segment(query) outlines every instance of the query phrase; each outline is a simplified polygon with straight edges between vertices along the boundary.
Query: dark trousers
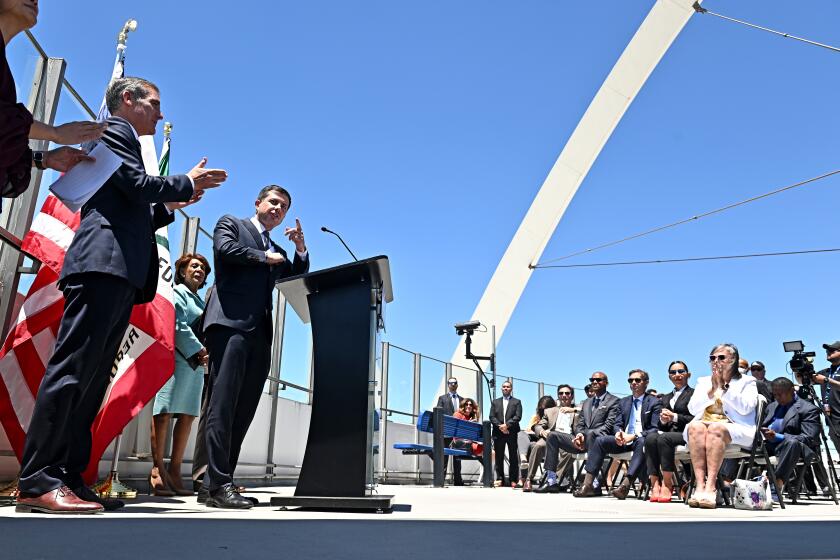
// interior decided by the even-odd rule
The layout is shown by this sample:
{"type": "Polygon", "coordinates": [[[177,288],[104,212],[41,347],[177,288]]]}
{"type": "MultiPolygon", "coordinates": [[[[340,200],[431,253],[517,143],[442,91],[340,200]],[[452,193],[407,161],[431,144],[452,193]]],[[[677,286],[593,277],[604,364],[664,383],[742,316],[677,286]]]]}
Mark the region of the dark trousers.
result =
{"type": "Polygon", "coordinates": [[[233,475],[238,461],[242,443],[257,409],[270,366],[270,340],[264,335],[268,326],[262,325],[250,332],[243,332],[214,324],[206,332],[207,349],[210,355],[210,381],[212,389],[206,414],[206,441],[208,460],[207,472],[204,478],[204,484],[212,493],[225,484],[233,482],[233,475]]]}
{"type": "Polygon", "coordinates": [[[23,451],[19,490],[30,495],[40,495],[65,485],[75,489],[83,484],[81,475],[89,463],[92,443],[91,428],[110,382],[112,369],[119,346],[125,334],[137,289],[123,279],[115,276],[97,273],[82,273],[68,277],[63,288],[65,305],[54,350],[39,388],[23,451]]]}
{"type": "Polygon", "coordinates": [[[513,433],[505,434],[497,430],[493,437],[493,443],[495,455],[495,467],[497,479],[502,480],[503,484],[505,483],[504,468],[504,454],[505,448],[507,448],[509,459],[508,469],[509,475],[509,482],[516,482],[519,478],[519,461],[517,441],[517,434],[513,433]]]}
{"type": "Polygon", "coordinates": [[[645,436],[644,451],[648,475],[655,475],[659,476],[663,471],[672,472],[676,472],[675,455],[675,450],[677,446],[686,444],[682,432],[667,432],[661,433],[655,432],[645,436]]]}
{"type": "Polygon", "coordinates": [[[805,455],[813,455],[813,451],[805,446],[805,444],[791,437],[787,437],[780,442],[771,441],[766,443],[768,453],[776,456],[777,460],[775,471],[777,478],[787,482],[791,475],[798,460],[805,455]]]}
{"type": "Polygon", "coordinates": [[[193,481],[197,481],[203,478],[206,471],[208,462],[206,442],[206,431],[207,409],[212,391],[210,380],[210,376],[206,374],[204,385],[202,391],[202,398],[193,456],[192,469],[192,477],[193,481]]]}
{"type": "Polygon", "coordinates": [[[832,411],[827,424],[830,439],[833,443],[836,450],[840,453],[840,411],[832,411]]]}
{"type": "MultiPolygon", "coordinates": [[[[463,481],[461,473],[461,462],[460,458],[453,457],[453,481],[455,485],[462,485],[463,481]]],[[[444,447],[449,448],[454,438],[444,438],[444,447]]],[[[444,455],[444,464],[443,469],[445,474],[448,464],[449,455],[444,455]]]]}
{"type": "Polygon", "coordinates": [[[629,445],[619,445],[616,441],[614,436],[608,435],[597,437],[594,445],[589,449],[585,467],[587,473],[597,476],[600,472],[606,455],[610,453],[624,453],[632,451],[632,456],[627,469],[627,476],[634,479],[645,476],[645,467],[644,454],[645,436],[636,437],[629,445]]]}

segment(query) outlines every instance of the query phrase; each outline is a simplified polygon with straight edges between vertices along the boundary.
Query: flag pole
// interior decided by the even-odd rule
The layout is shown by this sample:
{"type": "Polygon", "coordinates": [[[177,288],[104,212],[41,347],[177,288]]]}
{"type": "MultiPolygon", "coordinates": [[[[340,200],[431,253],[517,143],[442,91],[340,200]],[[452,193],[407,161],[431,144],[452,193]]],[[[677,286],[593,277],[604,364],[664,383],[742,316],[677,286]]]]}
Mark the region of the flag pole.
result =
{"type": "Polygon", "coordinates": [[[121,449],[122,432],[115,439],[112,463],[109,475],[105,480],[99,483],[94,487],[94,491],[101,497],[106,497],[126,499],[133,499],[137,497],[138,491],[127,486],[119,480],[118,469],[119,456],[121,449]]]}

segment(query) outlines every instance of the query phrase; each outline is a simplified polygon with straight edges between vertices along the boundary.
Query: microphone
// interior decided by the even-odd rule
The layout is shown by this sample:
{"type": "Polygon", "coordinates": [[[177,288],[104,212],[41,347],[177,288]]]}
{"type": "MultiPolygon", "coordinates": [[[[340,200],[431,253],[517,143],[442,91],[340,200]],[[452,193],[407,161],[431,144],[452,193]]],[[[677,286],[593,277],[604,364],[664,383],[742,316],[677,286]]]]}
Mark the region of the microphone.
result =
{"type": "Polygon", "coordinates": [[[340,241],[345,248],[350,254],[353,257],[354,261],[359,262],[355,255],[344,241],[341,236],[337,233],[323,226],[322,225],[321,231],[335,235],[340,241]]]}

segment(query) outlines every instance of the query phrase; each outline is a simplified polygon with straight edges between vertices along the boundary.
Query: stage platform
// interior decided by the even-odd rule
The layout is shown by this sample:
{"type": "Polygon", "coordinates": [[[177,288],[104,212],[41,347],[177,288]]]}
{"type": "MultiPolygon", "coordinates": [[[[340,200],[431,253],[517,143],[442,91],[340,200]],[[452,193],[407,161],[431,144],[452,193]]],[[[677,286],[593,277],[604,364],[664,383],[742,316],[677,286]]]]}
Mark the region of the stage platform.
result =
{"type": "Polygon", "coordinates": [[[206,560],[221,558],[400,558],[452,558],[461,548],[472,557],[537,559],[569,554],[579,558],[651,558],[651,550],[671,550],[679,560],[698,558],[840,558],[840,508],[827,500],[812,500],[767,512],[747,512],[726,508],[699,511],[678,503],[664,504],[643,502],[630,498],[622,502],[610,497],[577,499],[568,494],[536,495],[508,488],[450,487],[440,489],[422,486],[379,486],[379,493],[394,496],[392,513],[284,510],[268,505],[272,497],[293,495],[294,487],[252,487],[246,495],[259,499],[262,505],[247,511],[216,510],[199,505],[194,498],[137,497],[121,511],[92,516],[70,517],[15,513],[13,507],[0,508],[0,530],[3,536],[0,552],[1,558],[199,558],[206,560]]]}

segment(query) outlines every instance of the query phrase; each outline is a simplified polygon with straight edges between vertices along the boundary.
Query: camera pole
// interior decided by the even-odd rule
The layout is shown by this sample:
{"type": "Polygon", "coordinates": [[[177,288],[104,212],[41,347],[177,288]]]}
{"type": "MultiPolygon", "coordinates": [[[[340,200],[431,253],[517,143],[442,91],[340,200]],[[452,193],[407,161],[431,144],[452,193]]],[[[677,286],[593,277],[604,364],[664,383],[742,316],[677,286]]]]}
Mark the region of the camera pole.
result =
{"type": "Polygon", "coordinates": [[[492,385],[493,391],[492,395],[494,401],[497,393],[496,388],[497,375],[496,358],[496,329],[494,324],[491,328],[492,342],[492,352],[490,358],[490,363],[492,371],[492,385]]]}
{"type": "Polygon", "coordinates": [[[488,394],[492,401],[495,397],[496,392],[495,385],[495,379],[496,375],[495,370],[495,352],[489,356],[478,356],[473,354],[471,350],[471,336],[472,332],[468,331],[464,331],[465,339],[466,358],[472,360],[487,383],[488,394]],[[490,361],[493,375],[492,379],[486,374],[479,364],[479,360],[490,361]]]}
{"type": "MultiPolygon", "coordinates": [[[[820,433],[822,444],[822,448],[817,450],[818,461],[822,462],[822,449],[824,449],[827,461],[826,461],[829,471],[829,482],[832,498],[837,504],[837,489],[840,489],[840,484],[833,459],[832,459],[828,444],[828,440],[823,425],[820,425],[820,433]]],[[[825,421],[825,426],[831,427],[828,416],[817,395],[813,385],[810,381],[802,384],[805,386],[811,401],[820,411],[825,421]]],[[[805,374],[801,377],[805,380],[805,374]]]]}

